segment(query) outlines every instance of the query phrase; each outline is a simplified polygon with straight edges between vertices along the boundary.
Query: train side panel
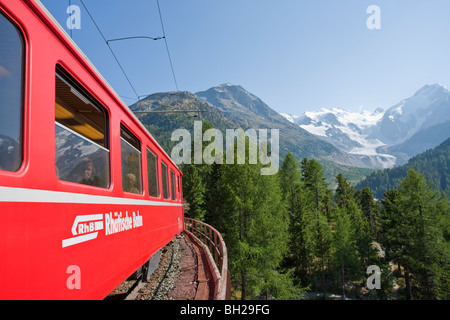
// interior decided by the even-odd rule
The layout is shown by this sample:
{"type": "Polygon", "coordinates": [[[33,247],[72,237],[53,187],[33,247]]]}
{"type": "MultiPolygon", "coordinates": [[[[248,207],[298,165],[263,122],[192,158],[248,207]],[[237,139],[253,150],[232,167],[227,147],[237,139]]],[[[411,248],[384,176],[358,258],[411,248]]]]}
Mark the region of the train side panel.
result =
{"type": "Polygon", "coordinates": [[[146,262],[152,254],[165,245],[177,234],[181,231],[182,226],[178,223],[182,217],[177,210],[163,206],[85,204],[23,203],[2,203],[2,217],[5,221],[0,225],[1,239],[1,255],[8,258],[2,265],[0,296],[4,299],[68,299],[77,298],[94,299],[103,298],[134,271],[146,262]],[[165,215],[167,219],[161,219],[161,214],[165,215]],[[167,224],[168,220],[176,222],[172,224],[167,224]]]}
{"type": "MultiPolygon", "coordinates": [[[[175,198],[164,199],[161,194],[156,197],[149,196],[149,183],[147,179],[147,148],[158,157],[158,173],[161,173],[161,160],[175,173],[180,185],[182,173],[136,119],[72,43],[63,34],[38,3],[31,0],[5,0],[0,3],[0,12],[10,20],[22,34],[24,46],[23,121],[23,158],[19,170],[12,172],[0,170],[0,255],[2,259],[0,266],[0,299],[99,299],[103,298],[149,259],[151,255],[169,242],[184,229],[184,221],[181,189],[178,184],[175,198]],[[105,109],[108,121],[107,125],[109,161],[109,182],[107,187],[103,188],[68,182],[58,179],[55,166],[55,72],[58,65],[72,77],[105,109]],[[124,123],[140,141],[142,186],[144,191],[140,194],[123,192],[120,128],[124,123]]],[[[161,191],[162,178],[159,174],[158,185],[161,191]]]]}

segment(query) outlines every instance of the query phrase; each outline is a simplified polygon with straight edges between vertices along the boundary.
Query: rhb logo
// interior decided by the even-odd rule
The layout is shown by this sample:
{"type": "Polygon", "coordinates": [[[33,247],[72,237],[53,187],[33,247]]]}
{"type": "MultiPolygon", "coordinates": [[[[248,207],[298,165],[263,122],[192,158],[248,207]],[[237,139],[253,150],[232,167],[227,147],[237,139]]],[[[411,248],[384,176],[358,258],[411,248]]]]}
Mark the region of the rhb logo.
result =
{"type": "Polygon", "coordinates": [[[95,214],[91,215],[82,215],[76,217],[72,226],[71,232],[74,237],[66,239],[62,241],[62,246],[63,248],[94,239],[96,239],[98,235],[98,231],[102,230],[104,227],[103,218],[103,214],[95,214]]]}
{"type": "Polygon", "coordinates": [[[125,213],[119,212],[111,212],[103,214],[80,215],[76,217],[72,225],[71,232],[74,237],[62,240],[62,248],[67,247],[91,240],[96,239],[100,230],[105,230],[106,236],[126,231],[143,226],[143,217],[140,215],[139,211],[133,212],[129,215],[127,210],[125,213]]]}

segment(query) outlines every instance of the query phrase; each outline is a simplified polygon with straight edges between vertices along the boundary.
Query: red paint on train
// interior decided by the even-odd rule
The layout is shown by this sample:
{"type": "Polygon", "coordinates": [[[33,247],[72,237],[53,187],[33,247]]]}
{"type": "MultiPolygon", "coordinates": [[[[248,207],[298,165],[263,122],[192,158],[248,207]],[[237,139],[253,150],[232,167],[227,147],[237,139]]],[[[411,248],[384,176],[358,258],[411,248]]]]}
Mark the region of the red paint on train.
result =
{"type": "Polygon", "coordinates": [[[39,2],[32,0],[5,0],[0,2],[0,36],[4,50],[0,49],[0,87],[0,104],[3,120],[0,119],[0,147],[3,152],[0,161],[0,299],[102,299],[137,269],[150,259],[151,255],[171,241],[184,227],[181,182],[182,173],[75,45],[48,14],[39,2]],[[74,180],[69,170],[81,165],[86,158],[91,158],[90,178],[86,180],[74,180]],[[9,88],[16,85],[5,76],[12,72],[16,63],[20,81],[17,93],[9,88]],[[13,92],[17,97],[18,108],[9,111],[13,92]],[[129,177],[136,186],[126,192],[129,177]],[[12,49],[21,51],[14,55],[9,54],[12,49]]]}

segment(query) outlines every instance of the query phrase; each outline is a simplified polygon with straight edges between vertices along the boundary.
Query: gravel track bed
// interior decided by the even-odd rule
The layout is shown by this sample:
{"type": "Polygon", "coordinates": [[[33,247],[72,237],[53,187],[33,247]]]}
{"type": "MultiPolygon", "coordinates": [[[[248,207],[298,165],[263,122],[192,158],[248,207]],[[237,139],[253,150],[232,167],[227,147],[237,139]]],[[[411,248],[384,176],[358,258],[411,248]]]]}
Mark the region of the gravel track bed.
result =
{"type": "Polygon", "coordinates": [[[106,299],[109,300],[122,300],[126,298],[134,300],[194,300],[198,284],[198,273],[197,256],[193,246],[184,234],[179,234],[169,243],[162,250],[158,267],[153,273],[148,281],[144,283],[139,283],[135,280],[126,280],[111,292],[106,299]],[[138,288],[134,289],[132,295],[127,294],[138,284],[138,288]]]}
{"type": "Polygon", "coordinates": [[[149,280],[141,290],[139,290],[136,300],[172,300],[168,295],[169,291],[173,288],[180,272],[179,264],[181,257],[181,251],[180,242],[184,236],[179,235],[163,249],[158,267],[149,280]]]}

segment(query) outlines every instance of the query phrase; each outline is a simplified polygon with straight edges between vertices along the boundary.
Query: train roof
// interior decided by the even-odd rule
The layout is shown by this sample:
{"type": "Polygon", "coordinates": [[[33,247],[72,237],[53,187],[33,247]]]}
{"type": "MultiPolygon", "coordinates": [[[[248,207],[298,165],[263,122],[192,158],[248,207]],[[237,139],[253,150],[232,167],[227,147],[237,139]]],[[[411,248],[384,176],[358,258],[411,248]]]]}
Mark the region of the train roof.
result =
{"type": "Polygon", "coordinates": [[[55,29],[61,34],[56,34],[60,40],[64,40],[68,42],[72,47],[74,49],[74,53],[80,55],[88,65],[105,87],[108,90],[106,90],[128,114],[141,128],[145,132],[147,133],[149,137],[152,141],[160,150],[174,166],[178,168],[171,158],[152,135],[146,128],[108,82],[102,75],[95,66],[77,44],[73,40],[60,24],[42,3],[40,0],[27,0],[27,2],[36,4],[50,20],[49,22],[54,24],[55,29]]]}

